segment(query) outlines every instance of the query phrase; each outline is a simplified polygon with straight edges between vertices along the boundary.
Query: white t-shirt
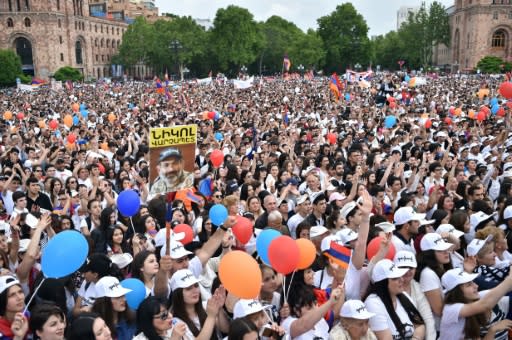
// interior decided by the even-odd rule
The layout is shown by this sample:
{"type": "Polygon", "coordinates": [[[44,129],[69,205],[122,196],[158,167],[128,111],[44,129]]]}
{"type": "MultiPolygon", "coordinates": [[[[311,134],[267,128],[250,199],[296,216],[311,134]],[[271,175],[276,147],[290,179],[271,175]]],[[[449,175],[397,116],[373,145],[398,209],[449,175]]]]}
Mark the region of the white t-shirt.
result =
{"type": "MultiPolygon", "coordinates": [[[[432,269],[427,267],[422,270],[420,277],[420,287],[422,292],[427,292],[439,289],[442,298],[444,299],[444,295],[442,286],[440,278],[437,275],[432,269]]],[[[440,328],[440,321],[441,321],[440,317],[434,314],[434,317],[436,329],[438,332],[440,328]]]]}
{"type": "Polygon", "coordinates": [[[443,310],[441,321],[440,330],[440,335],[439,340],[460,340],[464,339],[464,334],[465,318],[460,318],[459,315],[461,310],[464,305],[463,303],[458,303],[454,304],[444,305],[443,310]]]}
{"type": "Polygon", "coordinates": [[[287,224],[290,234],[293,239],[296,239],[296,229],[299,223],[300,224],[305,218],[306,217],[302,217],[299,213],[295,214],[288,220],[287,224]]]}
{"type": "MultiPolygon", "coordinates": [[[[365,305],[369,312],[377,314],[370,319],[369,323],[371,331],[375,332],[387,330],[391,332],[393,339],[402,339],[386,309],[385,305],[379,297],[375,294],[371,294],[365,301],[365,305]]],[[[405,326],[406,332],[406,337],[411,337],[414,332],[414,326],[403,306],[397,298],[397,305],[395,311],[401,321],[405,326]]]]}
{"type": "Polygon", "coordinates": [[[406,244],[399,238],[395,235],[393,235],[392,238],[392,242],[395,248],[396,252],[404,250],[404,251],[408,251],[414,253],[412,254],[416,254],[416,251],[412,243],[413,242],[406,244]]]}
{"type": "MultiPolygon", "coordinates": [[[[315,325],[312,329],[296,337],[291,339],[298,340],[311,340],[317,337],[324,339],[328,339],[329,335],[329,327],[327,323],[324,318],[321,318],[315,325]]],[[[281,326],[285,329],[286,334],[291,334],[291,324],[295,321],[299,319],[295,317],[290,316],[281,322],[281,326]]]]}
{"type": "Polygon", "coordinates": [[[78,292],[78,296],[82,298],[81,306],[79,307],[92,307],[96,297],[95,284],[96,283],[91,282],[86,289],[87,282],[84,280],[81,285],[78,292]]]}

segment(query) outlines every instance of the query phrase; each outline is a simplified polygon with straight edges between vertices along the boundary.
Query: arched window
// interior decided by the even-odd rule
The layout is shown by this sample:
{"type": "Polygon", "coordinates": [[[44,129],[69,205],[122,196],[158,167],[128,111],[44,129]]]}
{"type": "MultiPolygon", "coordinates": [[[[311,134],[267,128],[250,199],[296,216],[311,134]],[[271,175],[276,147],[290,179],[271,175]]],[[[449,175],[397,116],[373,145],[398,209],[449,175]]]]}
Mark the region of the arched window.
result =
{"type": "Polygon", "coordinates": [[[491,45],[493,47],[504,48],[505,46],[505,40],[506,36],[505,31],[501,30],[498,30],[493,33],[491,45]]]}
{"type": "Polygon", "coordinates": [[[115,40],[112,40],[112,46],[110,47],[115,48],[115,40]]]}
{"type": "Polygon", "coordinates": [[[104,39],[102,38],[100,42],[100,47],[103,48],[104,46],[104,39]]]}
{"type": "Polygon", "coordinates": [[[60,29],[62,25],[61,20],[62,19],[58,19],[58,26],[60,29]]]}
{"type": "Polygon", "coordinates": [[[7,27],[11,27],[10,28],[14,27],[14,23],[12,18],[8,18],[7,21],[7,27]]]}
{"type": "Polygon", "coordinates": [[[110,46],[110,39],[107,39],[106,42],[106,47],[109,48],[110,46]]]}
{"type": "Polygon", "coordinates": [[[25,18],[24,23],[26,28],[27,27],[31,27],[31,20],[29,18],[25,18]]]}
{"type": "Polygon", "coordinates": [[[96,38],[94,42],[94,46],[97,47],[98,47],[98,39],[96,38]]]}
{"type": "Polygon", "coordinates": [[[76,63],[77,65],[81,65],[83,62],[82,53],[82,49],[81,42],[79,41],[77,41],[75,46],[76,58],[76,63]]]}

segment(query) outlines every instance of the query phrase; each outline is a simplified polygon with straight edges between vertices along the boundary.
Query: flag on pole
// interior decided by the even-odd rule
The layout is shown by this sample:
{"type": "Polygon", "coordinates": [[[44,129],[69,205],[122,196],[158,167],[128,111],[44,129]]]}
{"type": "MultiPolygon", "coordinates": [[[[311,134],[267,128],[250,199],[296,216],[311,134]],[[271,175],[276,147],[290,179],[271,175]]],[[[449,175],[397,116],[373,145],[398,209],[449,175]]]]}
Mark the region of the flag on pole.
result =
{"type": "Polygon", "coordinates": [[[283,63],[283,67],[286,72],[288,72],[290,70],[291,66],[291,62],[287,54],[284,55],[283,63]]]}
{"type": "Polygon", "coordinates": [[[156,81],[156,92],[159,94],[164,94],[164,89],[160,79],[157,76],[156,81]]]}
{"type": "Polygon", "coordinates": [[[341,84],[339,84],[339,80],[335,72],[333,74],[330,79],[330,83],[329,85],[330,89],[334,96],[336,101],[338,101],[341,96],[340,88],[341,84]]]}

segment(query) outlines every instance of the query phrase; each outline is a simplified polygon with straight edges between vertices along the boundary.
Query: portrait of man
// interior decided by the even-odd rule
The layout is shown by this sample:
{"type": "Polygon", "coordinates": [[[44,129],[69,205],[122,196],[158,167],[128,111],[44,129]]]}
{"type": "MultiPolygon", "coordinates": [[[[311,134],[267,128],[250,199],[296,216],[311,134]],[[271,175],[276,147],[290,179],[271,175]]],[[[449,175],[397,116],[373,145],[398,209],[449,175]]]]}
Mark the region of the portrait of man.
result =
{"type": "Polygon", "coordinates": [[[170,147],[163,150],[160,154],[157,167],[158,176],[153,183],[150,190],[150,196],[172,192],[192,187],[193,186],[194,176],[193,172],[189,172],[184,169],[184,161],[182,153],[180,150],[174,147],[170,147]]]}

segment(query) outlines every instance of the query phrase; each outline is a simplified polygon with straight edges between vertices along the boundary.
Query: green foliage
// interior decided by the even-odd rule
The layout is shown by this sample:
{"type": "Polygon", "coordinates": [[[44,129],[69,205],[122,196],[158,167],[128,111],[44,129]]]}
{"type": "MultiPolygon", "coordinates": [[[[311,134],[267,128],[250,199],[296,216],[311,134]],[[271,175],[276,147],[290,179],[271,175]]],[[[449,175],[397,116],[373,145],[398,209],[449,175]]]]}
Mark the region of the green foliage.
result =
{"type": "Polygon", "coordinates": [[[22,74],[21,61],[18,55],[14,51],[10,50],[0,50],[0,69],[2,70],[0,73],[0,86],[8,86],[12,85],[16,83],[16,78],[22,74]]]}
{"type": "Polygon", "coordinates": [[[22,73],[18,76],[20,79],[21,83],[27,84],[31,84],[33,77],[29,75],[26,75],[22,73]]]}
{"type": "Polygon", "coordinates": [[[134,23],[130,25],[123,36],[123,40],[119,49],[119,55],[125,66],[132,66],[139,63],[147,63],[151,65],[151,61],[149,57],[150,48],[155,44],[154,33],[154,26],[148,23],[145,18],[141,16],[142,17],[137,17],[134,23]]]}
{"type": "Polygon", "coordinates": [[[336,10],[329,15],[318,19],[319,28],[318,33],[322,40],[326,51],[326,65],[329,71],[344,71],[346,67],[359,63],[363,65],[369,64],[371,55],[371,45],[368,36],[369,28],[361,14],[359,14],[351,3],[345,3],[336,7],[336,10]]]}
{"type": "Polygon", "coordinates": [[[72,66],[65,66],[60,68],[55,72],[54,77],[56,80],[61,81],[71,80],[74,81],[80,81],[84,78],[80,71],[71,67],[72,66]]]}
{"type": "Polygon", "coordinates": [[[498,57],[494,56],[485,56],[478,62],[476,67],[480,70],[481,73],[496,73],[509,72],[512,67],[512,63],[506,62],[502,59],[498,57]]]}

